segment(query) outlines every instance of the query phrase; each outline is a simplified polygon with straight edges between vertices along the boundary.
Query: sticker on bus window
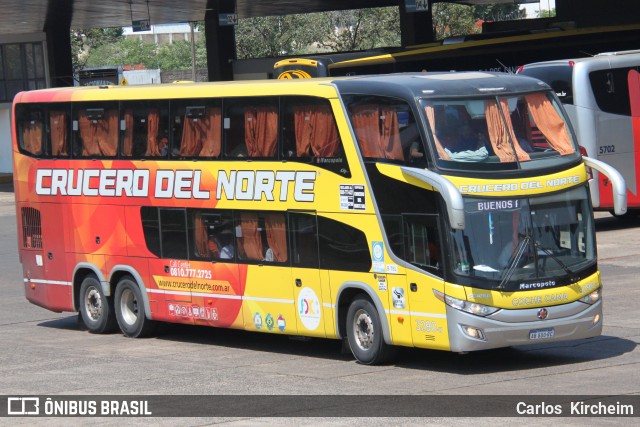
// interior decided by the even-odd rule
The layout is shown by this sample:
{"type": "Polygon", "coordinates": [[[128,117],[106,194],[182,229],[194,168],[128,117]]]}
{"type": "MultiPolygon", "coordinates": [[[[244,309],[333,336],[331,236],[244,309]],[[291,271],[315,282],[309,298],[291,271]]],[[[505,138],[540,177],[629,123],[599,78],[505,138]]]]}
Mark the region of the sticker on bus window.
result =
{"type": "Polygon", "coordinates": [[[366,208],[365,188],[364,185],[358,185],[340,184],[340,210],[365,210],[366,208]]]}

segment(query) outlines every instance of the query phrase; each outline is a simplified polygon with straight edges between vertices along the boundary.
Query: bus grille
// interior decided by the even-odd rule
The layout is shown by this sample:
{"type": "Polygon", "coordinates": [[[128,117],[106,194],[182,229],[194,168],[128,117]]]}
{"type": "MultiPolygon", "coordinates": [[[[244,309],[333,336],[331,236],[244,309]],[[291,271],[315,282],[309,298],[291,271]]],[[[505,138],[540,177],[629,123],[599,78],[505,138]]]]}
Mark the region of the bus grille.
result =
{"type": "Polygon", "coordinates": [[[23,207],[21,211],[22,218],[23,244],[25,248],[43,248],[42,242],[41,219],[40,212],[38,209],[27,207],[23,207]]]}

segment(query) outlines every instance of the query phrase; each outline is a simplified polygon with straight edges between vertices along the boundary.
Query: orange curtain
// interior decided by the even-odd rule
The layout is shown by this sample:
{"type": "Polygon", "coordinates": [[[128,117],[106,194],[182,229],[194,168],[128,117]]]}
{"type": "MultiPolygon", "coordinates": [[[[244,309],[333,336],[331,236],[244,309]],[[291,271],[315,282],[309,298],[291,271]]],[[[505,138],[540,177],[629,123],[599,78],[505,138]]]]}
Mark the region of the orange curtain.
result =
{"type": "Polygon", "coordinates": [[[249,260],[264,260],[262,241],[258,227],[258,219],[256,213],[240,213],[240,226],[242,234],[239,245],[249,260]]]}
{"type": "Polygon", "coordinates": [[[197,255],[201,257],[206,257],[209,255],[208,238],[208,234],[206,226],[202,217],[201,213],[197,212],[194,219],[195,237],[195,243],[197,255]]]}
{"type": "Polygon", "coordinates": [[[87,117],[86,111],[79,111],[78,116],[80,137],[83,143],[83,147],[82,156],[115,156],[117,151],[118,135],[118,121],[117,110],[105,110],[102,119],[92,120],[87,117]]]}
{"type": "Polygon", "coordinates": [[[66,114],[64,111],[50,111],[50,130],[51,134],[52,156],[68,156],[67,145],[67,137],[66,114]]]}
{"type": "Polygon", "coordinates": [[[202,147],[198,155],[201,157],[219,157],[221,150],[221,144],[222,122],[220,108],[207,108],[207,114],[206,119],[203,119],[201,125],[202,138],[203,142],[202,147]]]}
{"type": "Polygon", "coordinates": [[[369,104],[364,105],[357,105],[352,108],[351,119],[359,146],[361,150],[363,157],[384,158],[384,154],[381,149],[379,142],[380,137],[379,120],[379,115],[378,105],[369,104]]]}
{"type": "Polygon", "coordinates": [[[542,133],[552,147],[562,155],[573,154],[575,150],[565,123],[554,107],[546,95],[538,93],[525,96],[530,112],[537,127],[542,133]]]}
{"type": "Polygon", "coordinates": [[[255,107],[248,107],[245,112],[245,141],[247,148],[247,153],[249,157],[274,157],[276,152],[277,138],[278,118],[277,107],[273,106],[257,106],[255,107]]]}
{"type": "Polygon", "coordinates": [[[43,130],[42,121],[28,120],[23,122],[23,127],[22,144],[24,149],[31,154],[38,155],[42,154],[42,136],[43,130]]]}
{"type": "Polygon", "coordinates": [[[286,262],[288,258],[287,253],[287,239],[284,215],[280,213],[266,213],[265,218],[266,237],[269,246],[272,250],[274,255],[274,262],[286,262]]]}
{"type": "Polygon", "coordinates": [[[393,160],[404,160],[404,158],[399,131],[399,126],[396,109],[388,107],[381,107],[381,125],[380,144],[382,149],[385,154],[385,158],[393,160]]]}
{"type": "Polygon", "coordinates": [[[360,148],[364,157],[383,158],[395,160],[402,160],[404,159],[399,132],[399,127],[396,110],[389,107],[383,107],[372,104],[353,106],[351,117],[352,122],[360,148]]]}
{"type": "Polygon", "coordinates": [[[333,117],[330,106],[322,105],[297,106],[294,113],[294,119],[297,153],[297,157],[304,157],[309,156],[309,150],[315,157],[333,157],[337,154],[339,147],[339,141],[337,129],[333,117]]]}
{"type": "Polygon", "coordinates": [[[134,121],[133,112],[130,108],[125,111],[125,127],[123,146],[123,156],[131,156],[133,147],[133,125],[134,121]]]}
{"type": "Polygon", "coordinates": [[[202,119],[196,119],[185,116],[184,119],[184,123],[180,148],[180,156],[194,156],[202,150],[203,143],[202,138],[203,133],[202,129],[202,119]]]}
{"type": "Polygon", "coordinates": [[[494,100],[485,100],[485,113],[489,137],[493,150],[501,162],[516,162],[516,155],[519,160],[530,160],[529,156],[520,146],[514,134],[508,107],[508,103],[506,99],[500,99],[500,108],[494,100]],[[499,113],[501,108],[503,114],[499,113]]]}
{"type": "Polygon", "coordinates": [[[158,138],[159,130],[159,109],[149,109],[147,116],[147,146],[145,156],[161,156],[162,154],[160,150],[158,138]]]}
{"type": "Polygon", "coordinates": [[[434,140],[437,152],[440,159],[445,160],[451,160],[450,156],[446,152],[443,146],[436,135],[435,128],[436,123],[435,118],[435,111],[433,106],[426,105],[425,110],[430,127],[434,140]]]}

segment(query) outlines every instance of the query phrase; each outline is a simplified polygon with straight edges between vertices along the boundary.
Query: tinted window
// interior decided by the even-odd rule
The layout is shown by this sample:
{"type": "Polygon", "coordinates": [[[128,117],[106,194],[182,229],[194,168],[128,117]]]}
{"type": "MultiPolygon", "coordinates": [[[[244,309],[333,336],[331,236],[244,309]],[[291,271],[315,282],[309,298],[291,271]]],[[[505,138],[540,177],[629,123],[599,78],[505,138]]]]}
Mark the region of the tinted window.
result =
{"type": "Polygon", "coordinates": [[[371,268],[371,258],[366,237],[362,231],[343,223],[324,217],[318,216],[319,243],[320,251],[320,267],[324,269],[368,272],[371,268]]]}
{"type": "Polygon", "coordinates": [[[223,125],[226,144],[225,153],[228,158],[277,158],[278,126],[278,98],[274,97],[266,98],[245,98],[225,100],[225,108],[223,125]]]}
{"type": "Polygon", "coordinates": [[[549,85],[556,93],[561,102],[565,104],[573,104],[573,93],[572,78],[573,68],[567,62],[567,65],[545,66],[527,68],[527,65],[518,73],[520,74],[536,78],[541,80],[549,85]]]}
{"type": "Polygon", "coordinates": [[[187,157],[199,157],[216,158],[220,156],[222,143],[222,130],[221,101],[214,99],[192,99],[172,102],[172,132],[173,138],[171,152],[172,157],[182,158],[187,157]]]}
{"type": "Polygon", "coordinates": [[[169,114],[167,101],[153,102],[138,101],[122,103],[121,108],[121,119],[124,123],[123,136],[123,141],[121,151],[121,156],[126,157],[142,158],[145,157],[161,157],[166,158],[169,150],[169,114]]]}
{"type": "Polygon", "coordinates": [[[628,77],[630,70],[640,70],[640,67],[630,67],[625,68],[595,71],[590,73],[589,77],[594,96],[598,107],[604,112],[621,115],[630,116],[631,110],[628,77]]]}
{"type": "Polygon", "coordinates": [[[426,161],[425,150],[419,128],[409,104],[402,100],[392,98],[372,96],[353,96],[346,99],[350,118],[362,156],[366,159],[381,159],[399,161],[411,164],[421,164],[426,161]]]}
{"type": "Polygon", "coordinates": [[[153,207],[141,207],[141,217],[145,241],[148,250],[158,257],[161,257],[160,242],[160,235],[158,213],[158,209],[153,207]]]}
{"type": "Polygon", "coordinates": [[[43,108],[35,105],[21,105],[17,110],[18,139],[21,150],[35,156],[39,156],[46,154],[45,143],[45,121],[43,108]]]}
{"type": "Polygon", "coordinates": [[[236,237],[237,255],[239,260],[245,260],[250,262],[269,263],[288,263],[288,247],[286,227],[286,218],[284,212],[236,212],[236,237]]]}
{"type": "Polygon", "coordinates": [[[119,131],[119,124],[118,107],[117,103],[88,103],[84,104],[75,104],[73,112],[73,131],[74,135],[73,144],[73,157],[79,157],[99,158],[106,157],[115,157],[117,154],[119,131]]]}
{"type": "Polygon", "coordinates": [[[298,267],[302,267],[317,268],[319,260],[318,257],[318,244],[316,220],[315,215],[307,214],[289,213],[289,229],[290,233],[292,264],[298,267]]]}
{"type": "Polygon", "coordinates": [[[192,259],[209,259],[224,262],[232,262],[235,258],[235,232],[232,212],[223,210],[201,210],[191,210],[193,224],[191,228],[192,244],[192,259]]]}
{"type": "Polygon", "coordinates": [[[162,258],[189,259],[188,254],[186,216],[184,209],[160,209],[161,238],[162,258]]]}
{"type": "Polygon", "coordinates": [[[350,174],[337,127],[329,101],[324,99],[308,97],[283,97],[281,103],[282,118],[281,123],[281,137],[282,141],[281,158],[303,162],[312,163],[345,176],[350,176],[350,174]]]}

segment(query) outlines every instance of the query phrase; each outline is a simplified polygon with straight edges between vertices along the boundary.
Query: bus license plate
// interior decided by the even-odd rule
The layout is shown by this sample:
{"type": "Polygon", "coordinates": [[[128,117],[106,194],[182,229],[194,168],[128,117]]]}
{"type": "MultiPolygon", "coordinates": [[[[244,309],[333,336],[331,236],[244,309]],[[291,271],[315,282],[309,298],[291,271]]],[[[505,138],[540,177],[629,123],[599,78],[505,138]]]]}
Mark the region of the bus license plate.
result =
{"type": "Polygon", "coordinates": [[[531,330],[529,336],[530,340],[535,340],[552,338],[554,335],[554,329],[552,328],[546,328],[548,329],[543,329],[531,330]]]}

